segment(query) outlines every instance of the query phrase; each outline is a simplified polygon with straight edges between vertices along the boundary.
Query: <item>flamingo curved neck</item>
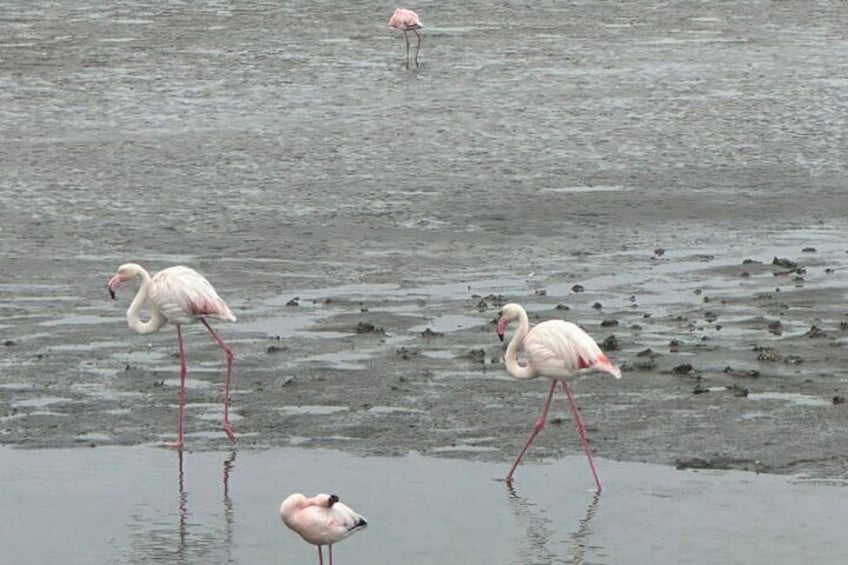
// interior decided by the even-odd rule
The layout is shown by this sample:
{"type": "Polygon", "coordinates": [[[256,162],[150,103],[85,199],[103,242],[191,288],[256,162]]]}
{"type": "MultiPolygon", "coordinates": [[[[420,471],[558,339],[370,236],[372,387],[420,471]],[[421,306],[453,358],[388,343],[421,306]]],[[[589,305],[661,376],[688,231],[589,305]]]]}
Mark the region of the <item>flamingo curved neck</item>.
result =
{"type": "Polygon", "coordinates": [[[525,311],[521,310],[519,314],[519,324],[517,332],[510,341],[505,354],[504,359],[507,371],[515,378],[520,379],[527,379],[535,377],[536,373],[530,365],[520,365],[518,361],[518,352],[524,339],[529,331],[529,320],[525,311]]]}
{"type": "Polygon", "coordinates": [[[167,318],[158,310],[154,310],[150,317],[147,321],[142,321],[139,315],[142,307],[146,301],[149,294],[152,283],[151,278],[144,268],[139,267],[136,276],[142,279],[140,287],[130,306],[127,311],[126,316],[127,321],[130,328],[137,333],[142,334],[147,334],[155,332],[167,322],[167,318]]]}

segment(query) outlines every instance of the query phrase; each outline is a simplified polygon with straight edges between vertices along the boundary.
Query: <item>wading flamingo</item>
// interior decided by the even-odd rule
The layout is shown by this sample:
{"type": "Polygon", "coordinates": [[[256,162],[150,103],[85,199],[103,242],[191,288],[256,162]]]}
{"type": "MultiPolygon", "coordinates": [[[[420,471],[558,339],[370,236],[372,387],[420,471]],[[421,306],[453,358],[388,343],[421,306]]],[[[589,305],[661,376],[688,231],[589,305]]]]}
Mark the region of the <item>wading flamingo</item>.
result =
{"type": "Polygon", "coordinates": [[[621,379],[621,371],[604,354],[593,339],[574,323],[560,320],[551,320],[540,323],[530,329],[527,313],[520,305],[512,303],[504,306],[498,315],[497,334],[502,342],[508,323],[518,320],[519,324],[517,332],[509,343],[504,358],[506,368],[510,375],[518,379],[529,379],[541,376],[552,380],[542,413],[505,479],[507,483],[511,482],[514,471],[532,442],[545,425],[550,405],[557,383],[561,382],[567,398],[583,448],[588,459],[598,492],[602,490],[588,444],[584,426],[567,383],[587,373],[601,371],[609,373],[617,379],[621,379]],[[520,348],[524,351],[525,365],[519,364],[518,355],[520,348]]]}
{"type": "Polygon", "coordinates": [[[135,333],[146,334],[155,332],[169,321],[175,324],[180,358],[180,384],[177,428],[178,436],[177,442],[168,442],[169,446],[181,449],[184,443],[183,430],[183,415],[185,400],[185,382],[187,370],[181,329],[181,325],[201,321],[224,352],[226,359],[226,371],[223,407],[224,411],[223,428],[231,442],[235,444],[235,438],[228,419],[229,395],[233,356],[231,350],[207,321],[206,316],[234,322],[235,317],[225,302],[219,296],[207,279],[193,269],[183,266],[176,266],[164,269],[151,277],[145,269],[135,263],[127,263],[120,266],[116,273],[108,282],[107,286],[111,297],[115,300],[115,291],[121,283],[140,277],[141,285],[126,314],[128,325],[135,333]],[[148,321],[142,321],[139,316],[141,308],[146,304],[152,309],[148,321]]]}
{"type": "Polygon", "coordinates": [[[418,16],[414,11],[403,8],[397,8],[394,12],[389,21],[389,26],[403,31],[406,45],[406,67],[409,68],[409,41],[407,33],[411,30],[417,37],[417,41],[415,57],[415,64],[418,68],[418,55],[420,50],[421,36],[417,30],[423,28],[423,24],[420,21],[418,16]]]}
{"type": "Polygon", "coordinates": [[[296,493],[287,497],[282,503],[279,510],[280,516],[284,524],[302,537],[305,541],[318,547],[319,565],[323,565],[322,546],[327,545],[329,554],[329,565],[333,564],[332,545],[367,527],[367,522],[364,517],[360,515],[344,504],[340,502],[338,495],[319,494],[311,498],[306,498],[302,493],[296,493]]]}

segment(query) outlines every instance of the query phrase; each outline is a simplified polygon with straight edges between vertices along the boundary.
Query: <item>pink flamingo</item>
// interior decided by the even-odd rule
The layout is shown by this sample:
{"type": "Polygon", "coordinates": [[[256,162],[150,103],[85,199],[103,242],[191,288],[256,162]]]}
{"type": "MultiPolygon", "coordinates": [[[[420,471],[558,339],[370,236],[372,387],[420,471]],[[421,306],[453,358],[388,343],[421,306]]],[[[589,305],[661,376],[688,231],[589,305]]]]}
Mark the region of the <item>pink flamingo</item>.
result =
{"type": "Polygon", "coordinates": [[[420,22],[419,17],[414,11],[403,8],[397,8],[394,12],[389,21],[388,25],[393,28],[402,30],[404,34],[404,38],[406,43],[406,67],[409,68],[409,41],[407,32],[412,31],[418,38],[416,47],[415,62],[416,67],[418,67],[418,56],[420,49],[421,37],[417,30],[423,28],[423,24],[420,22]]]}
{"type": "Polygon", "coordinates": [[[344,504],[340,502],[338,495],[319,494],[311,498],[306,498],[302,493],[296,493],[287,497],[282,503],[279,510],[280,516],[283,522],[287,527],[300,535],[305,541],[318,547],[319,559],[319,565],[323,565],[322,545],[327,545],[329,553],[329,565],[333,564],[332,545],[367,527],[367,522],[364,517],[360,515],[344,504]]]}
{"type": "Polygon", "coordinates": [[[506,482],[510,483],[515,470],[530,445],[545,425],[551,401],[558,381],[562,383],[584,451],[587,457],[599,494],[602,489],[589,448],[584,426],[567,383],[589,372],[604,371],[620,380],[622,372],[604,354],[593,339],[574,323],[558,320],[550,320],[537,324],[531,331],[526,311],[519,304],[506,304],[500,312],[497,323],[497,334],[502,342],[508,323],[518,320],[519,326],[516,334],[509,343],[504,358],[507,371],[516,379],[529,379],[539,376],[550,378],[552,382],[540,417],[506,477],[506,482]],[[518,361],[518,351],[523,348],[526,363],[522,366],[518,361]]]}
{"type": "Polygon", "coordinates": [[[140,277],[141,285],[126,314],[129,327],[138,334],[148,334],[156,331],[169,321],[175,324],[180,358],[180,382],[178,420],[178,440],[167,444],[180,450],[183,446],[183,415],[185,400],[185,382],[187,370],[181,329],[181,325],[200,321],[207,329],[226,355],[226,368],[223,429],[231,442],[236,443],[228,418],[230,384],[233,358],[232,352],[207,321],[206,316],[235,322],[235,317],[227,305],[219,296],[207,279],[193,269],[183,266],[176,266],[164,269],[151,277],[145,269],[135,263],[127,263],[120,266],[116,273],[106,284],[111,296],[115,300],[115,291],[121,283],[140,277]],[[139,312],[146,302],[152,309],[150,317],[146,322],[140,319],[139,312]]]}

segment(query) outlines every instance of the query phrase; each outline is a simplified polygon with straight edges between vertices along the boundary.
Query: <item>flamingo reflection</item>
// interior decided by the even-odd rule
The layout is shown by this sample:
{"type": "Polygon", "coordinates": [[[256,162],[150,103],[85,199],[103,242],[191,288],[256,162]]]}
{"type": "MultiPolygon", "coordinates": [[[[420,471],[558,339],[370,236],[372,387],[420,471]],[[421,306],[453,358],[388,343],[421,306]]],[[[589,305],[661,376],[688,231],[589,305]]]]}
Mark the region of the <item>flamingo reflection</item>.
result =
{"type": "Polygon", "coordinates": [[[559,556],[550,546],[558,529],[554,527],[551,519],[538,510],[537,504],[519,495],[516,491],[512,483],[506,483],[509,496],[509,503],[516,516],[518,524],[525,527],[525,536],[524,541],[518,549],[519,554],[516,560],[521,563],[529,562],[562,563],[581,565],[585,562],[586,553],[592,533],[591,523],[597,511],[601,495],[598,491],[593,495],[584,515],[578,522],[577,530],[570,533],[561,540],[568,541],[571,548],[569,556],[559,556]]]}

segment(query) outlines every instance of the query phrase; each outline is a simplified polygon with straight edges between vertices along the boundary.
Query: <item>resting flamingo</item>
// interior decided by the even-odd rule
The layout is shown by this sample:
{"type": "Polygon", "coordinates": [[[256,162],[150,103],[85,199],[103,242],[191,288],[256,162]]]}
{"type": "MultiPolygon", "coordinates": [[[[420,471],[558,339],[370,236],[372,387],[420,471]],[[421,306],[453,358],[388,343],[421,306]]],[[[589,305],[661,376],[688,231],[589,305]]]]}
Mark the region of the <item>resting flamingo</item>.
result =
{"type": "Polygon", "coordinates": [[[421,40],[421,36],[417,30],[423,28],[423,24],[420,21],[419,17],[414,11],[403,8],[397,8],[394,12],[389,21],[389,26],[403,31],[406,45],[406,67],[409,68],[409,41],[407,33],[411,30],[417,37],[417,41],[415,57],[415,64],[418,68],[418,55],[420,50],[421,40]]]}
{"type": "Polygon", "coordinates": [[[327,544],[329,555],[329,565],[333,564],[332,548],[334,544],[367,527],[367,522],[364,517],[360,515],[344,504],[340,502],[338,495],[319,494],[311,498],[306,498],[302,493],[296,493],[287,497],[282,503],[279,510],[281,519],[287,527],[300,535],[305,541],[318,547],[319,565],[323,565],[323,558],[322,547],[327,544]]]}
{"type": "Polygon", "coordinates": [[[235,443],[235,437],[229,422],[229,396],[233,356],[232,351],[206,320],[207,316],[229,321],[237,320],[230,309],[205,277],[193,269],[183,266],[176,266],[164,269],[151,277],[145,269],[133,262],[121,265],[107,285],[111,297],[115,300],[115,291],[120,284],[141,277],[141,285],[126,314],[128,325],[135,333],[148,334],[157,331],[168,321],[175,323],[180,361],[180,384],[177,429],[178,437],[176,442],[168,442],[169,446],[180,449],[184,446],[183,417],[185,398],[185,383],[187,371],[181,327],[185,324],[201,321],[224,352],[226,360],[226,371],[223,407],[223,428],[231,443],[235,443]],[[147,322],[140,319],[140,310],[146,303],[151,309],[151,314],[147,322]]]}
{"type": "Polygon", "coordinates": [[[504,306],[498,315],[497,334],[502,342],[507,325],[515,320],[519,322],[518,330],[509,343],[504,357],[506,368],[510,375],[518,379],[529,379],[541,376],[552,380],[542,413],[529,437],[504,480],[510,484],[514,472],[531,443],[543,428],[546,422],[550,405],[557,383],[561,382],[566,395],[580,440],[588,460],[599,493],[602,489],[589,448],[584,426],[567,383],[589,372],[600,371],[609,373],[617,379],[621,378],[621,371],[606,356],[591,337],[574,323],[560,320],[551,320],[540,323],[530,329],[527,313],[522,306],[512,303],[504,306]],[[518,355],[520,348],[524,351],[525,365],[519,364],[518,355]]]}

